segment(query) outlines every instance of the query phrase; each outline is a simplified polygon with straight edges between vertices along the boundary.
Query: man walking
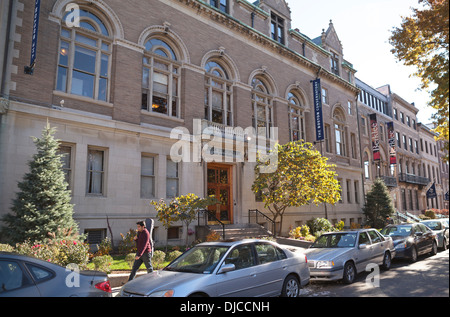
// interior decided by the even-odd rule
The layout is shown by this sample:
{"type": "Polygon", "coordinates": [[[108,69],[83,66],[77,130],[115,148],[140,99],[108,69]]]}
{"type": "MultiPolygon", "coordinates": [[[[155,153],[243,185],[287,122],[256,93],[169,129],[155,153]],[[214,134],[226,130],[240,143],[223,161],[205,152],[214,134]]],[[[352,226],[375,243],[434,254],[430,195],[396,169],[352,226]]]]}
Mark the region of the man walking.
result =
{"type": "Polygon", "coordinates": [[[142,220],[137,223],[137,230],[138,232],[137,237],[133,238],[137,241],[137,251],[135,259],[132,270],[129,277],[129,281],[133,280],[136,274],[142,263],[143,263],[147,269],[147,273],[152,273],[153,269],[151,262],[151,257],[152,247],[150,243],[150,235],[148,231],[145,227],[145,224],[142,220]]]}

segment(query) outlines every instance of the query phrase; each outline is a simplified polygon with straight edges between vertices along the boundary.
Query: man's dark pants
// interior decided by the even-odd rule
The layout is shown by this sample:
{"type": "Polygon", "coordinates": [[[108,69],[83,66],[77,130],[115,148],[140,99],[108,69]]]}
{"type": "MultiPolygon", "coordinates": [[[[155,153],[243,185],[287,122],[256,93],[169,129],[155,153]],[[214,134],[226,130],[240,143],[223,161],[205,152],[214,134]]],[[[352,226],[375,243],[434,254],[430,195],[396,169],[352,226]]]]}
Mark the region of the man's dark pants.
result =
{"type": "Polygon", "coordinates": [[[133,280],[138,270],[142,264],[143,262],[147,269],[147,273],[150,273],[154,270],[153,269],[151,262],[151,253],[149,252],[144,252],[142,256],[137,260],[134,261],[133,267],[129,277],[129,281],[133,280]]]}

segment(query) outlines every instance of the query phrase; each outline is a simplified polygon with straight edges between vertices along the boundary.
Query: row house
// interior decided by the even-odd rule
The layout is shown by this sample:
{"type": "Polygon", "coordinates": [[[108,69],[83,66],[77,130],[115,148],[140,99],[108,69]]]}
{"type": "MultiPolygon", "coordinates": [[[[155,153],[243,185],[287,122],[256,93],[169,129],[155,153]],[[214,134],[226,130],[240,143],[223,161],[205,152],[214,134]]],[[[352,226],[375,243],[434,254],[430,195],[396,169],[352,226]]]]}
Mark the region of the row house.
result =
{"type": "Polygon", "coordinates": [[[431,208],[444,209],[446,183],[441,171],[445,171],[446,163],[439,161],[439,151],[435,140],[436,134],[426,125],[418,122],[417,117],[418,110],[414,103],[410,103],[391,91],[390,86],[386,85],[376,89],[356,78],[356,85],[361,91],[358,100],[358,107],[360,119],[363,163],[364,168],[365,190],[370,190],[374,179],[378,177],[382,178],[390,191],[396,210],[404,214],[419,215],[423,210],[431,208]],[[369,135],[370,115],[375,115],[377,122],[379,146],[379,157],[375,158],[372,147],[373,136],[369,135]],[[437,194],[437,198],[427,198],[427,191],[434,184],[437,194]],[[391,150],[394,156],[391,160],[391,150]]]}

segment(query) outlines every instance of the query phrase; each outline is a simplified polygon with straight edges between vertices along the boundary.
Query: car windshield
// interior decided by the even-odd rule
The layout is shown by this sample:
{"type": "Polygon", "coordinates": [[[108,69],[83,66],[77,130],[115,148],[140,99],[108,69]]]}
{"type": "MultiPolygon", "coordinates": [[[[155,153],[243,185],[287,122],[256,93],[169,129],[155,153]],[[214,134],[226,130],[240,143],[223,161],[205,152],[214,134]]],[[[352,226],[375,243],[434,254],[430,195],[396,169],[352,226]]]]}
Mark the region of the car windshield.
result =
{"type": "Polygon", "coordinates": [[[442,226],[440,222],[438,221],[428,221],[426,222],[421,222],[425,225],[432,230],[441,230],[442,228],[442,226]]]}
{"type": "Polygon", "coordinates": [[[214,270],[220,260],[229,248],[230,247],[218,246],[196,246],[183,254],[178,258],[168,265],[164,270],[170,271],[185,272],[203,274],[211,274],[214,270]]]}
{"type": "Polygon", "coordinates": [[[332,234],[326,234],[319,237],[311,247],[312,248],[349,248],[355,246],[357,234],[355,233],[334,233],[332,234]]]}
{"type": "Polygon", "coordinates": [[[381,230],[381,234],[385,235],[386,236],[405,236],[405,237],[410,235],[412,227],[411,225],[401,225],[397,226],[392,226],[386,227],[381,230]]]}

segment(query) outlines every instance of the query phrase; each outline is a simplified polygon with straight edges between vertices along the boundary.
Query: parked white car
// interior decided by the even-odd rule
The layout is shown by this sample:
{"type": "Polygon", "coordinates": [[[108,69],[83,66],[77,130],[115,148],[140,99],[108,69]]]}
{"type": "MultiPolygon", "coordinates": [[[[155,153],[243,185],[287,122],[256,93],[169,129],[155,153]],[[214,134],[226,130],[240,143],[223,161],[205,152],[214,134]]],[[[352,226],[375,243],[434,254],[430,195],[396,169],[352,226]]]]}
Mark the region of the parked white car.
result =
{"type": "Polygon", "coordinates": [[[391,261],[395,256],[395,250],[392,238],[383,236],[376,229],[361,229],[356,230],[337,232],[332,232],[321,235],[310,248],[305,251],[308,259],[308,263],[310,270],[310,275],[312,280],[338,280],[343,279],[345,283],[349,284],[353,282],[358,273],[365,271],[367,265],[372,263],[380,265],[387,270],[391,267],[391,261]]]}

